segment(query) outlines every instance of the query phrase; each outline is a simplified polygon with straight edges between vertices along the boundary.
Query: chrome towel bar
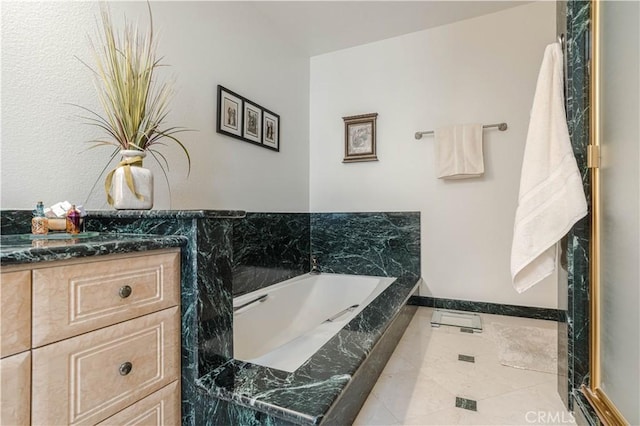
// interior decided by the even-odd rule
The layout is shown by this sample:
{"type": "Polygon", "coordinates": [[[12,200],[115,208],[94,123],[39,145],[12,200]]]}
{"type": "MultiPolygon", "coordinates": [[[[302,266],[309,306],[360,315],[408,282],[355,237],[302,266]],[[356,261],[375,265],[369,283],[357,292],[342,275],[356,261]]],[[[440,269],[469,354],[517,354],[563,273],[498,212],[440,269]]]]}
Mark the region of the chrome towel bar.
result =
{"type": "MultiPolygon", "coordinates": [[[[503,131],[507,130],[508,126],[507,123],[502,122],[504,123],[499,123],[486,125],[482,125],[483,129],[490,128],[498,128],[498,130],[503,131]]],[[[415,139],[419,140],[420,139],[425,135],[431,135],[435,133],[434,129],[429,131],[415,132],[415,139]]]]}

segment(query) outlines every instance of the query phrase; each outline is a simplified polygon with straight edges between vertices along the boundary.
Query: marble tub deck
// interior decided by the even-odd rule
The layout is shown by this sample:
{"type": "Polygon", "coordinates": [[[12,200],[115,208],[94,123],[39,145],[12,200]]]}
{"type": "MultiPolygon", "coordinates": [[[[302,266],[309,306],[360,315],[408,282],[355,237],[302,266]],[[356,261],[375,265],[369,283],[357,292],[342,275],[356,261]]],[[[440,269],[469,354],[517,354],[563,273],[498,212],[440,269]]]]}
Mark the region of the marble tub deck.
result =
{"type": "MultiPolygon", "coordinates": [[[[399,316],[417,287],[418,279],[412,275],[399,278],[314,355],[297,370],[292,373],[235,360],[230,360],[197,380],[196,386],[203,399],[202,410],[213,410],[211,405],[217,399],[230,402],[233,406],[247,408],[249,412],[242,414],[245,424],[298,424],[309,425],[320,424],[348,386],[353,384],[354,375],[380,340],[391,322],[399,316]],[[266,420],[263,415],[270,416],[266,420]]],[[[240,416],[236,408],[235,415],[229,414],[229,421],[238,421],[240,416]]],[[[203,413],[203,424],[207,424],[207,414],[203,413]]],[[[340,417],[332,413],[332,418],[340,417]]]]}

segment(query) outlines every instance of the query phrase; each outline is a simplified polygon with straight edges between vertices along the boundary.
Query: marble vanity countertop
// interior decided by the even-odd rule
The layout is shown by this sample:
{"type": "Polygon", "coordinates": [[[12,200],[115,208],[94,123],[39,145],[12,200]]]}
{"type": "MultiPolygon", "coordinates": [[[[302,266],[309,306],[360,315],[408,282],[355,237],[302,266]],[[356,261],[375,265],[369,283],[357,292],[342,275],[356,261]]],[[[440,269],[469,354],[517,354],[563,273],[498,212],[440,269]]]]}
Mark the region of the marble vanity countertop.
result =
{"type": "Polygon", "coordinates": [[[135,252],[164,248],[181,247],[187,244],[187,238],[182,236],[171,236],[135,234],[90,233],[88,237],[86,233],[78,237],[63,238],[59,235],[52,235],[51,238],[35,239],[28,234],[17,234],[1,235],[0,240],[0,265],[4,266],[42,262],[109,254],[135,252]]]}
{"type": "Polygon", "coordinates": [[[396,316],[416,289],[419,283],[418,278],[411,274],[397,279],[381,294],[300,367],[293,373],[236,360],[231,360],[197,380],[197,385],[201,391],[209,395],[260,411],[291,423],[303,425],[318,425],[333,404],[348,385],[359,366],[380,339],[390,321],[396,316]]]}

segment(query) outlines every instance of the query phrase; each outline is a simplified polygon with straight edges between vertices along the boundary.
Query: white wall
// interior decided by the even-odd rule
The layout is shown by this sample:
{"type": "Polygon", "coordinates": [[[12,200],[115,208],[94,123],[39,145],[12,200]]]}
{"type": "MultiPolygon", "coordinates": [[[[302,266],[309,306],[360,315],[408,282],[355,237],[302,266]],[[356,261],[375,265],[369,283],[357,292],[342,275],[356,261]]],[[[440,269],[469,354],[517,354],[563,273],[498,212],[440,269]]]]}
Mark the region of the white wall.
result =
{"type": "MultiPolygon", "coordinates": [[[[161,172],[150,159],[144,162],[155,174],[155,208],[210,208],[264,211],[308,211],[309,193],[308,174],[309,58],[297,52],[245,2],[152,2],[155,29],[159,36],[159,51],[168,67],[162,76],[175,79],[176,92],[167,124],[187,127],[198,131],[181,135],[192,157],[191,177],[186,178],[187,162],[176,148],[169,148],[172,204],[161,172]],[[277,153],[215,133],[216,84],[221,84],[281,115],[281,152],[277,153]]],[[[89,72],[74,56],[93,63],[86,35],[96,36],[99,11],[98,2],[32,2],[2,2],[2,73],[1,208],[32,208],[37,200],[43,200],[45,205],[66,199],[94,208],[109,208],[105,200],[102,179],[88,199],[91,188],[112,152],[106,148],[83,152],[89,146],[82,142],[100,136],[96,129],[80,123],[74,116],[80,111],[65,103],[76,103],[98,111],[99,107],[89,72]]],[[[141,26],[147,26],[146,2],[113,2],[111,6],[114,18],[121,21],[124,14],[132,21],[139,20],[141,26]]]]}
{"type": "MultiPolygon", "coordinates": [[[[333,211],[418,210],[422,212],[422,271],[427,284],[423,294],[449,298],[550,307],[556,307],[556,279],[550,279],[520,296],[510,288],[509,255],[520,168],[532,96],[544,46],[555,39],[555,3],[543,1],[462,22],[312,58],[300,54],[246,2],[152,2],[155,27],[160,36],[160,52],[170,66],[164,75],[176,78],[176,93],[168,123],[198,130],[181,135],[192,155],[192,175],[186,179],[186,162],[177,149],[170,149],[172,204],[160,170],[150,161],[145,162],[156,174],[156,208],[211,208],[259,211],[333,211]],[[413,133],[453,122],[509,122],[508,132],[485,131],[486,175],[480,180],[445,182],[433,178],[433,139],[413,140],[413,133]],[[280,154],[215,133],[215,85],[222,84],[282,115],[280,154]],[[343,116],[378,111],[379,163],[343,164],[343,116]]],[[[2,2],[1,163],[0,208],[31,208],[38,199],[48,204],[65,199],[95,208],[107,208],[101,181],[88,196],[108,157],[108,148],[84,152],[85,142],[100,135],[98,131],[77,121],[71,102],[99,110],[90,73],[74,56],[92,62],[86,36],[96,34],[97,2],[2,2]]],[[[113,15],[120,20],[123,14],[146,25],[146,7],[144,2],[113,2],[113,15]]]]}
{"type": "Polygon", "coordinates": [[[510,278],[510,250],[522,158],[531,104],[544,47],[555,39],[555,3],[544,1],[457,23],[315,57],[311,59],[310,156],[311,211],[385,211],[414,210],[422,212],[422,274],[426,282],[421,294],[436,297],[555,308],[557,304],[557,278],[553,276],[521,295],[513,290],[510,278]],[[484,131],[485,175],[481,180],[443,181],[434,177],[433,137],[414,140],[414,132],[448,124],[470,122],[493,123],[508,122],[508,132],[484,131]],[[344,128],[341,116],[378,112],[378,162],[343,164],[344,128]]]}

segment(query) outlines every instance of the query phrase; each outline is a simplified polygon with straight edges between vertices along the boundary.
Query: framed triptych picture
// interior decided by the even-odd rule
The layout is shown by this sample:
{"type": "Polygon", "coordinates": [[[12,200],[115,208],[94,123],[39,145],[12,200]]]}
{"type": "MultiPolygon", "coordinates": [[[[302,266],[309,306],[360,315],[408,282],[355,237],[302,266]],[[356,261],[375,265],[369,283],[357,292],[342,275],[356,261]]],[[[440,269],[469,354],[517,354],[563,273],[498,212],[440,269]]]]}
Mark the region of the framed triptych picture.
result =
{"type": "Polygon", "coordinates": [[[218,84],[217,93],[217,104],[218,108],[216,124],[216,132],[276,151],[280,151],[280,116],[218,84]]]}

